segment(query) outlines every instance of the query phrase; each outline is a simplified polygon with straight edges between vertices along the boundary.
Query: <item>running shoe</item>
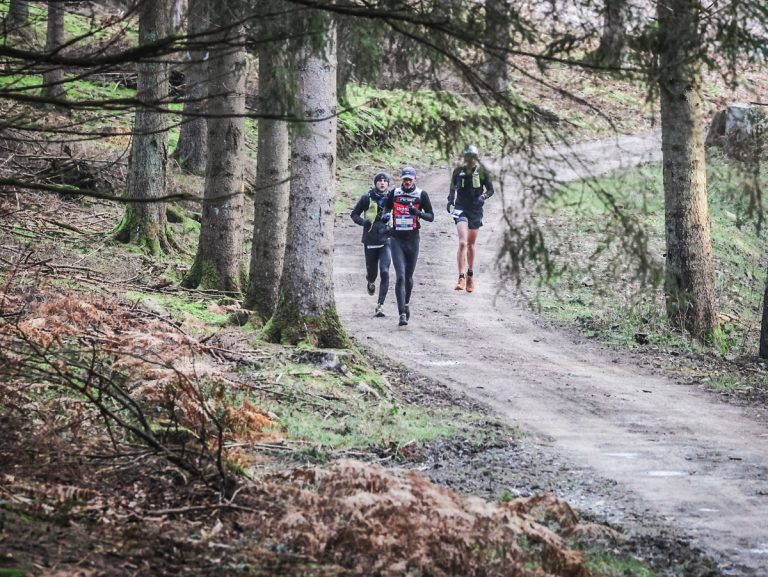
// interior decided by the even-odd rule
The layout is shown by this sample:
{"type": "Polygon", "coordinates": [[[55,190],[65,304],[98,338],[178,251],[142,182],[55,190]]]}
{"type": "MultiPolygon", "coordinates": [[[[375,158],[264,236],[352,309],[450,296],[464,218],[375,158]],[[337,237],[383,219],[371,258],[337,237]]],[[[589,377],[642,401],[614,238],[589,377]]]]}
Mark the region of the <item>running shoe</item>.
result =
{"type": "Polygon", "coordinates": [[[368,282],[367,285],[367,290],[368,294],[372,296],[375,294],[376,290],[376,286],[374,282],[368,282]]]}
{"type": "Polygon", "coordinates": [[[458,291],[466,289],[465,288],[465,278],[460,276],[454,288],[458,291]]]}
{"type": "Polygon", "coordinates": [[[383,310],[383,304],[378,304],[375,309],[375,316],[378,317],[384,317],[385,315],[384,311],[383,310]]]}
{"type": "Polygon", "coordinates": [[[473,276],[467,276],[466,281],[466,291],[469,293],[473,292],[474,288],[474,285],[473,276]]]}
{"type": "Polygon", "coordinates": [[[399,321],[398,326],[403,326],[408,325],[408,321],[407,317],[405,313],[399,315],[399,321]]]}

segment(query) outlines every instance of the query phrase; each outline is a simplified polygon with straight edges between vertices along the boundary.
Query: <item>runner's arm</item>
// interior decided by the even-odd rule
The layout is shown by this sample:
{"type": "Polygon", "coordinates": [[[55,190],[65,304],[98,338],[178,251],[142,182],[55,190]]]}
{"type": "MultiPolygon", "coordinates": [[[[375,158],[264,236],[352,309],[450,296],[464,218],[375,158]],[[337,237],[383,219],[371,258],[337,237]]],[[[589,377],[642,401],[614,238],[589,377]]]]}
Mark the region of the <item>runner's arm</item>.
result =
{"type": "Polygon", "coordinates": [[[421,196],[421,208],[418,217],[429,222],[434,222],[434,214],[432,205],[428,195],[426,192],[422,191],[421,196]]]}
{"type": "Polygon", "coordinates": [[[494,190],[492,182],[490,173],[486,170],[484,172],[484,177],[480,185],[484,187],[484,193],[485,198],[489,198],[494,195],[494,190]]]}
{"type": "Polygon", "coordinates": [[[362,215],[369,207],[370,202],[368,194],[363,194],[360,198],[353,209],[350,215],[351,219],[357,224],[361,226],[365,226],[365,220],[362,215]]]}
{"type": "Polygon", "coordinates": [[[457,167],[453,172],[451,178],[449,189],[448,200],[448,205],[454,205],[455,203],[456,192],[457,184],[457,178],[459,169],[457,167]]]}

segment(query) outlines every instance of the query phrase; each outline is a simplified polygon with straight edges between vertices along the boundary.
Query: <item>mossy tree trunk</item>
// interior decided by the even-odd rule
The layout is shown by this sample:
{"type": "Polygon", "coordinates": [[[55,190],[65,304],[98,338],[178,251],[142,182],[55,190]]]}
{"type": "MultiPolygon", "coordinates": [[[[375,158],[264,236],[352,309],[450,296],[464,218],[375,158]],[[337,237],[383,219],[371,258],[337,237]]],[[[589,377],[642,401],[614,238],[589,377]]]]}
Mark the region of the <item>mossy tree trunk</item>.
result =
{"type": "MultiPolygon", "coordinates": [[[[46,47],[46,52],[50,54],[55,53],[64,45],[64,20],[65,8],[64,3],[60,0],[51,0],[47,2],[48,7],[47,22],[46,47]]],[[[44,71],[42,82],[42,96],[55,101],[63,100],[66,96],[64,71],[62,67],[57,65],[53,66],[49,65],[48,69],[44,71]]]]}
{"type": "Polygon", "coordinates": [[[243,174],[245,93],[247,66],[240,3],[229,0],[211,0],[211,18],[213,27],[212,42],[208,67],[208,108],[211,116],[208,120],[208,142],[211,153],[207,159],[201,230],[195,262],[183,282],[186,287],[200,287],[230,292],[238,295],[242,292],[244,278],[243,249],[243,227],[244,211],[243,174]]]}
{"type": "Polygon", "coordinates": [[[210,0],[188,0],[187,32],[194,47],[188,53],[188,62],[184,69],[185,74],[183,119],[176,148],[173,155],[181,167],[191,173],[201,175],[205,173],[206,165],[207,144],[206,103],[206,51],[202,45],[206,38],[205,33],[210,29],[209,12],[210,0]]]}
{"type": "MultiPolygon", "coordinates": [[[[258,124],[258,143],[256,180],[257,188],[254,192],[254,221],[248,286],[246,294],[245,307],[254,311],[254,322],[261,325],[272,316],[277,306],[280,281],[283,269],[290,191],[289,172],[290,155],[288,125],[283,121],[261,118],[258,124]]],[[[270,48],[261,48],[259,55],[259,112],[267,114],[281,114],[279,93],[283,83],[278,81],[279,68],[285,65],[280,59],[278,51],[270,48]]]]}
{"type": "MultiPolygon", "coordinates": [[[[129,160],[127,194],[129,198],[141,199],[127,205],[123,218],[115,232],[116,239],[122,242],[137,244],[149,253],[157,256],[172,249],[173,245],[167,225],[165,202],[152,200],[164,196],[166,191],[168,154],[168,139],[165,113],[156,109],[166,105],[169,85],[167,63],[157,56],[152,56],[138,63],[137,98],[141,103],[135,114],[133,137],[129,160]]],[[[171,0],[157,0],[139,3],[139,45],[147,45],[167,36],[170,30],[171,0]]]]}
{"type": "Polygon", "coordinates": [[[512,8],[508,0],[485,0],[486,22],[486,32],[484,36],[487,46],[484,54],[483,75],[485,82],[496,92],[506,92],[508,85],[508,74],[506,56],[510,41],[510,16],[512,8]]]}
{"type": "Polygon", "coordinates": [[[339,321],[335,306],[333,284],[333,238],[336,150],[336,40],[335,27],[327,20],[326,46],[324,51],[312,51],[307,45],[301,55],[297,68],[299,83],[298,96],[309,124],[294,136],[291,152],[290,208],[285,259],[278,306],[271,320],[267,335],[271,341],[294,343],[302,342],[319,347],[341,347],[347,345],[347,338],[339,321]]]}
{"type": "Polygon", "coordinates": [[[660,72],[659,76],[665,210],[666,244],[665,296],[668,318],[672,325],[688,331],[697,339],[711,335],[717,324],[710,222],[708,211],[706,169],[701,91],[701,40],[699,36],[699,6],[697,0],[660,0],[657,6],[660,38],[659,53],[660,72]]]}

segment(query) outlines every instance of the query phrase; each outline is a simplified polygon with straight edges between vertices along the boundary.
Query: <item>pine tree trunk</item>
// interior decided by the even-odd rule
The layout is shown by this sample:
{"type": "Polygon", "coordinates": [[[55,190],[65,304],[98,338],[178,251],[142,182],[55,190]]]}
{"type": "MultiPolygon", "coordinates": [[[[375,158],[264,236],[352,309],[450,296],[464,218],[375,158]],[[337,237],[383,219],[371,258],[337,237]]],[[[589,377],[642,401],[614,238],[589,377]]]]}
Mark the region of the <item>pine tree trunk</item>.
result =
{"type": "Polygon", "coordinates": [[[626,43],[625,20],[627,6],[625,0],[605,0],[603,19],[603,28],[600,43],[592,58],[593,62],[608,67],[617,67],[621,65],[626,43]]]}
{"type": "Polygon", "coordinates": [[[510,9],[507,0],[485,0],[486,16],[486,30],[485,39],[490,46],[485,50],[483,72],[486,83],[496,92],[506,92],[508,85],[508,73],[506,59],[506,52],[510,43],[509,14],[510,9]]]}
{"type": "MultiPolygon", "coordinates": [[[[194,174],[204,174],[206,166],[207,140],[207,124],[204,115],[206,111],[206,50],[201,46],[190,50],[188,54],[188,63],[185,69],[184,117],[180,130],[177,146],[173,155],[183,169],[194,174]]],[[[206,38],[202,36],[210,27],[209,18],[209,0],[188,0],[188,34],[193,45],[202,43],[206,38]]]]}
{"type": "MultiPolygon", "coordinates": [[[[290,185],[289,180],[289,138],[287,122],[262,118],[258,123],[257,188],[254,192],[254,221],[249,278],[245,307],[255,312],[254,322],[260,324],[271,318],[276,308],[279,287],[283,268],[288,218],[290,185]]],[[[281,112],[275,106],[278,102],[276,94],[278,67],[278,55],[271,50],[261,49],[259,57],[259,112],[268,114],[281,112]]]]}
{"type": "Polygon", "coordinates": [[[29,31],[29,14],[28,1],[24,0],[10,0],[4,31],[7,37],[24,37],[28,35],[29,31]]]}
{"type": "MultiPolygon", "coordinates": [[[[168,157],[167,130],[165,114],[153,108],[157,106],[164,106],[168,96],[168,65],[155,56],[138,64],[137,99],[143,104],[136,109],[132,145],[130,153],[127,192],[129,198],[152,199],[164,196],[166,190],[168,157]]],[[[133,202],[128,205],[114,236],[121,242],[130,242],[140,246],[150,254],[159,255],[171,249],[172,244],[167,227],[165,202],[133,202]]],[[[170,25],[170,0],[156,0],[152,2],[142,2],[139,6],[139,46],[155,42],[167,35],[170,25]]]]}
{"type": "MultiPolygon", "coordinates": [[[[50,54],[54,53],[62,47],[64,43],[64,17],[65,11],[64,3],[60,0],[47,1],[48,7],[46,45],[46,52],[50,54]]],[[[55,101],[66,99],[66,91],[64,85],[64,69],[60,66],[50,66],[43,74],[42,96],[55,101]]]]}
{"type": "Polygon", "coordinates": [[[701,86],[700,40],[698,34],[698,5],[696,0],[662,0],[657,4],[661,41],[660,62],[660,81],[663,169],[667,252],[665,278],[666,301],[668,318],[673,325],[687,330],[696,338],[700,339],[712,333],[716,326],[716,312],[712,250],[707,198],[706,164],[702,116],[701,86]]]}
{"type": "Polygon", "coordinates": [[[245,92],[247,65],[242,25],[238,24],[240,19],[236,3],[229,0],[212,0],[211,5],[212,23],[215,29],[208,68],[208,109],[211,115],[208,121],[208,141],[211,152],[207,160],[201,231],[195,262],[184,281],[185,286],[227,291],[237,295],[241,293],[245,274],[243,262],[243,224],[244,214],[243,175],[245,92]]]}
{"type": "Polygon", "coordinates": [[[298,95],[305,111],[305,118],[314,121],[294,137],[291,153],[290,209],[284,267],[280,288],[279,304],[272,319],[268,337],[273,341],[296,343],[302,342],[321,347],[344,347],[348,341],[339,321],[335,307],[333,284],[333,236],[336,152],[336,29],[329,24],[326,50],[321,54],[306,50],[297,66],[300,87],[298,95]]]}

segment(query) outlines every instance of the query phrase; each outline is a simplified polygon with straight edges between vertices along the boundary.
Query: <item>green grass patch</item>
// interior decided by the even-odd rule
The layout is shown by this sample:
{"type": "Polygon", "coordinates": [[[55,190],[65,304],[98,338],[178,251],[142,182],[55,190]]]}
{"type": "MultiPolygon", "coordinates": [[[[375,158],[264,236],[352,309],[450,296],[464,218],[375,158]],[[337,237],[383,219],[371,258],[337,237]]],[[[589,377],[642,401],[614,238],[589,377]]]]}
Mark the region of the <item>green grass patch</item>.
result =
{"type": "MultiPolygon", "coordinates": [[[[650,166],[603,178],[574,182],[555,190],[537,209],[547,235],[549,252],[561,269],[548,283],[535,278],[527,281],[526,292],[542,313],[557,322],[578,324],[587,335],[632,347],[649,343],[678,348],[697,348],[683,334],[668,327],[661,283],[665,253],[663,184],[660,166],[650,166]],[[630,235],[624,227],[626,222],[634,223],[630,235]],[[640,263],[646,263],[646,269],[641,270],[640,263]]],[[[756,226],[754,204],[743,192],[747,176],[715,154],[709,160],[709,203],[716,274],[715,280],[719,310],[725,319],[709,344],[720,354],[748,354],[756,349],[764,278],[764,259],[768,249],[765,233],[756,226]]],[[[768,180],[762,173],[762,187],[768,180]]]]}
{"type": "MultiPolygon", "coordinates": [[[[289,438],[306,441],[311,460],[323,461],[337,451],[379,449],[397,452],[408,447],[417,447],[436,438],[448,437],[462,431],[482,417],[451,407],[426,409],[401,403],[390,392],[384,377],[374,370],[360,354],[352,352],[343,354],[342,358],[345,368],[341,371],[310,362],[289,361],[277,362],[278,356],[258,368],[258,377],[267,381],[279,383],[279,388],[256,394],[254,400],[263,410],[272,412],[278,417],[281,433],[289,438]]],[[[240,376],[248,379],[247,371],[240,376]]]]}
{"type": "Polygon", "coordinates": [[[144,293],[136,291],[127,291],[124,296],[128,299],[135,301],[142,301],[151,308],[160,308],[166,311],[174,318],[182,322],[188,318],[192,317],[208,325],[217,326],[224,326],[228,324],[228,315],[211,309],[211,305],[215,302],[211,298],[197,297],[186,293],[172,294],[164,294],[144,293]]]}
{"type": "Polygon", "coordinates": [[[595,550],[587,550],[587,567],[602,577],[661,577],[661,574],[645,563],[639,560],[630,557],[611,554],[595,550]]]}

